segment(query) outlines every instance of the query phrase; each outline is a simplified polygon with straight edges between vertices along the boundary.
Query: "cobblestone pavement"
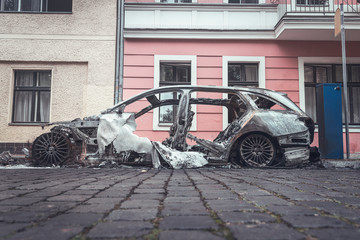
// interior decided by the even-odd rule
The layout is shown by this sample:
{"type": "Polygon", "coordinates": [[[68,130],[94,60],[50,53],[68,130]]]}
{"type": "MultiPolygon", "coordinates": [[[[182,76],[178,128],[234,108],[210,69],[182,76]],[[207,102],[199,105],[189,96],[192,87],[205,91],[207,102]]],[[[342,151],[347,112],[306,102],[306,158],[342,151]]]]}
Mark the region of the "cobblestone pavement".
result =
{"type": "Polygon", "coordinates": [[[360,239],[360,171],[352,170],[273,170],[243,169],[149,170],[138,169],[0,169],[0,238],[5,239],[74,239],[78,240],[91,239],[194,239],[198,240],[239,239],[360,239]]]}

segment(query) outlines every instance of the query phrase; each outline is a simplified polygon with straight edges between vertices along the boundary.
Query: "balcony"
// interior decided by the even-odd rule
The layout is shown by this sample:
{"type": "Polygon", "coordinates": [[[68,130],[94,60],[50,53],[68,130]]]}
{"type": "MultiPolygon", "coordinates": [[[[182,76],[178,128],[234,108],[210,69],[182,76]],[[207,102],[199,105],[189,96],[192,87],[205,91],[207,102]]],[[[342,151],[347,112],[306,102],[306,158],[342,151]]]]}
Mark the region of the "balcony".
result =
{"type": "MultiPolygon", "coordinates": [[[[337,41],[333,33],[334,25],[333,21],[335,12],[342,0],[272,0],[271,4],[261,0],[259,4],[243,4],[221,3],[215,4],[183,3],[179,4],[159,3],[125,3],[125,38],[165,38],[188,39],[259,39],[300,40],[317,41],[315,40],[337,41]]],[[[360,41],[360,18],[359,13],[360,9],[359,0],[349,0],[344,7],[346,32],[347,41],[360,41]]]]}
{"type": "Polygon", "coordinates": [[[351,14],[355,13],[359,14],[360,10],[360,0],[343,0],[345,1],[339,0],[274,0],[274,4],[275,3],[279,4],[278,11],[281,16],[292,15],[301,15],[305,14],[320,15],[328,15],[333,16],[335,12],[340,6],[341,3],[344,2],[343,8],[345,13],[349,13],[351,14]]]}
{"type": "Polygon", "coordinates": [[[340,39],[334,37],[334,15],[337,9],[340,8],[340,3],[344,2],[343,6],[345,19],[346,39],[349,41],[360,41],[360,0],[279,0],[275,0],[278,6],[279,21],[274,28],[277,38],[281,40],[326,40],[331,41],[340,39]]]}

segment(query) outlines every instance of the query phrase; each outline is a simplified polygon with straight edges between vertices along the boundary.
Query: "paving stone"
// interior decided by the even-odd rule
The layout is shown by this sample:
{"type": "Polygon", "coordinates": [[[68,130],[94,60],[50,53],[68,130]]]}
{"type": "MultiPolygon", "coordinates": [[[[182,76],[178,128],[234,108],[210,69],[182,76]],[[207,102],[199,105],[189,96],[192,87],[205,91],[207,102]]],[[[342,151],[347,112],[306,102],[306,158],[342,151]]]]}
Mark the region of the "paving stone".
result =
{"type": "Polygon", "coordinates": [[[15,232],[26,227],[29,224],[19,223],[14,223],[10,224],[6,223],[0,223],[0,237],[4,237],[10,234],[11,233],[15,232]]]}
{"type": "Polygon", "coordinates": [[[319,215],[319,212],[309,208],[302,206],[291,205],[289,206],[267,206],[266,209],[276,214],[282,215],[299,216],[307,215],[308,216],[314,216],[319,215]]]}
{"type": "Polygon", "coordinates": [[[173,191],[168,191],[167,197],[198,197],[200,196],[199,192],[195,191],[181,191],[183,190],[178,191],[172,190],[173,191]]]}
{"type": "Polygon", "coordinates": [[[146,200],[150,199],[159,200],[163,199],[165,195],[163,194],[158,194],[155,193],[151,194],[132,194],[130,197],[130,199],[146,199],[146,200]]]}
{"type": "Polygon", "coordinates": [[[192,186],[174,186],[168,185],[167,189],[170,191],[174,190],[175,192],[176,190],[183,191],[196,191],[195,187],[191,185],[192,186]]]}
{"type": "Polygon", "coordinates": [[[134,200],[127,200],[122,203],[120,207],[121,208],[129,208],[127,209],[134,208],[156,208],[159,206],[160,202],[159,200],[152,200],[136,199],[134,200]]]}
{"type": "Polygon", "coordinates": [[[41,201],[43,202],[36,203],[30,206],[26,206],[19,209],[19,210],[23,211],[34,212],[60,212],[65,211],[72,208],[76,206],[76,203],[70,202],[57,202],[45,201],[41,201]]]}
{"type": "Polygon", "coordinates": [[[103,191],[97,194],[96,197],[100,197],[117,198],[123,198],[127,197],[130,191],[131,190],[126,191],[112,190],[107,190],[103,191]]]}
{"type": "Polygon", "coordinates": [[[269,215],[265,213],[249,212],[220,212],[222,213],[218,213],[218,217],[225,222],[235,223],[250,224],[258,224],[268,222],[275,222],[276,218],[269,215]]]}
{"type": "Polygon", "coordinates": [[[352,228],[345,228],[331,229],[328,228],[324,229],[312,229],[308,231],[307,231],[311,236],[315,237],[320,240],[329,240],[327,239],[336,240],[358,240],[360,237],[360,229],[352,228]]]}
{"type": "Polygon", "coordinates": [[[69,210],[68,212],[87,213],[106,213],[111,211],[114,207],[114,205],[112,204],[81,204],[69,210]]]}
{"type": "Polygon", "coordinates": [[[335,197],[333,198],[340,202],[346,204],[352,205],[355,206],[360,207],[360,197],[355,197],[356,196],[352,197],[335,197]]]}
{"type": "Polygon", "coordinates": [[[189,203],[200,202],[200,197],[166,197],[164,201],[166,203],[172,202],[176,202],[189,203]]]}
{"type": "Polygon", "coordinates": [[[106,220],[119,221],[123,220],[126,221],[134,221],[139,220],[137,221],[150,220],[155,219],[157,215],[158,210],[156,209],[119,209],[121,210],[116,210],[110,213],[110,214],[106,219],[106,220]]]}
{"type": "Polygon", "coordinates": [[[27,223],[34,222],[47,219],[49,216],[54,214],[55,213],[47,212],[29,212],[17,210],[15,211],[7,212],[0,215],[0,222],[13,223],[27,223]]]}
{"type": "Polygon", "coordinates": [[[94,195],[98,193],[100,191],[96,190],[82,190],[76,189],[74,190],[70,190],[63,193],[65,195],[94,195]]]}
{"type": "Polygon", "coordinates": [[[46,198],[52,197],[63,193],[65,191],[61,190],[45,189],[42,190],[34,192],[28,193],[25,195],[26,197],[37,198],[41,197],[46,198]]]}
{"type": "Polygon", "coordinates": [[[240,197],[236,194],[228,192],[221,193],[206,193],[202,192],[202,196],[203,196],[205,200],[235,200],[239,198],[240,197]]]}
{"type": "Polygon", "coordinates": [[[34,198],[20,197],[16,197],[14,198],[5,200],[1,201],[0,200],[0,205],[8,205],[17,206],[30,205],[41,201],[45,199],[43,198],[34,198]]]}
{"type": "Polygon", "coordinates": [[[245,198],[256,204],[260,206],[269,206],[273,205],[278,206],[282,206],[291,205],[291,203],[278,197],[272,196],[256,196],[252,197],[247,197],[245,198]]]}
{"type": "Polygon", "coordinates": [[[291,224],[293,226],[299,228],[310,228],[329,227],[337,228],[346,226],[348,225],[344,222],[335,218],[328,217],[324,216],[291,216],[287,215],[289,216],[283,216],[282,219],[287,222],[291,224]]]}
{"type": "Polygon", "coordinates": [[[237,190],[235,189],[236,192],[241,195],[246,196],[272,196],[272,194],[267,191],[260,189],[245,189],[237,190]]]}
{"type": "Polygon", "coordinates": [[[137,237],[145,235],[151,232],[154,226],[149,222],[145,222],[141,221],[139,222],[118,221],[114,222],[102,222],[98,224],[93,228],[90,231],[86,236],[92,238],[99,238],[103,239],[108,238],[118,238],[133,237],[137,237]]]}
{"type": "Polygon", "coordinates": [[[165,203],[164,206],[163,210],[161,211],[161,215],[164,216],[177,215],[175,216],[186,215],[209,215],[209,212],[208,212],[203,204],[199,202],[197,203],[179,203],[171,202],[169,203],[165,203]]]}
{"type": "Polygon", "coordinates": [[[217,225],[213,219],[209,216],[165,216],[160,222],[159,228],[162,229],[192,229],[196,230],[203,229],[213,229],[217,228],[217,225]]]}
{"type": "Polygon", "coordinates": [[[82,226],[84,227],[92,224],[96,222],[100,219],[101,219],[103,215],[102,214],[94,213],[66,213],[52,218],[47,221],[47,224],[53,224],[57,226],[82,226]]]}
{"type": "Polygon", "coordinates": [[[94,197],[86,201],[86,203],[93,204],[109,204],[113,205],[118,204],[125,199],[121,198],[117,198],[119,197],[114,198],[100,197],[94,197]]]}
{"type": "Polygon", "coordinates": [[[235,239],[250,240],[257,240],[261,239],[272,240],[283,240],[287,239],[296,240],[304,240],[305,236],[294,229],[292,229],[283,224],[271,223],[273,224],[247,225],[229,225],[230,230],[232,233],[235,239]]]}
{"type": "Polygon", "coordinates": [[[16,209],[20,209],[22,207],[20,206],[11,206],[8,205],[4,206],[0,206],[0,213],[3,213],[16,210],[16,209]]]}
{"type": "Polygon", "coordinates": [[[326,200],[326,198],[324,197],[309,193],[298,193],[294,192],[296,193],[284,193],[283,195],[293,201],[302,201],[306,200],[308,201],[315,200],[319,201],[320,200],[326,200]]]}
{"type": "Polygon", "coordinates": [[[48,225],[44,226],[37,226],[18,233],[14,235],[7,239],[14,240],[38,240],[42,239],[61,240],[65,240],[70,239],[80,233],[83,229],[82,227],[76,226],[65,226],[48,225]]]}
{"type": "Polygon", "coordinates": [[[165,193],[165,189],[161,188],[136,188],[134,191],[135,195],[137,193],[165,193]]]}
{"type": "Polygon", "coordinates": [[[212,210],[219,211],[256,211],[260,209],[258,208],[243,200],[206,200],[206,201],[208,205],[212,210]]]}
{"type": "Polygon", "coordinates": [[[55,201],[60,202],[58,201],[63,201],[68,202],[66,201],[73,202],[81,202],[86,200],[90,198],[90,196],[86,195],[59,195],[57,196],[51,197],[46,200],[51,201],[55,201]]]}
{"type": "Polygon", "coordinates": [[[190,240],[218,240],[225,239],[225,238],[221,236],[215,235],[215,233],[206,231],[194,231],[174,230],[167,230],[165,231],[161,231],[159,235],[159,240],[169,240],[167,239],[176,240],[185,240],[183,239],[190,240]]]}

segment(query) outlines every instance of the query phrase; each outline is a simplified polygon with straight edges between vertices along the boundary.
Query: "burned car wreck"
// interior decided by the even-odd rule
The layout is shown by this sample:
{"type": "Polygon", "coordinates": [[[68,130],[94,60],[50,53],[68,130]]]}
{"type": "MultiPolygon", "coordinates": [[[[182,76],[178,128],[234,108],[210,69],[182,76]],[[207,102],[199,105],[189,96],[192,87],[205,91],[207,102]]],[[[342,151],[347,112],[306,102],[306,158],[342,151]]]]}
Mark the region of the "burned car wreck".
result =
{"type": "Polygon", "coordinates": [[[200,167],[206,165],[220,165],[235,164],[252,167],[281,167],[295,166],[309,161],[310,149],[314,134],[314,122],[293,102],[283,93],[257,88],[243,88],[181,85],[183,86],[169,86],[152,89],[121,102],[97,116],[65,122],[50,123],[45,125],[55,125],[50,132],[38,136],[33,143],[31,153],[36,165],[46,166],[61,165],[74,158],[83,159],[90,157],[104,159],[108,158],[121,164],[149,164],[156,168],[162,166],[174,168],[181,168],[200,167]],[[213,141],[202,139],[190,133],[195,114],[193,107],[199,105],[205,105],[218,106],[224,114],[228,113],[229,124],[213,141]],[[133,133],[137,127],[135,121],[145,114],[165,106],[171,106],[174,111],[173,118],[168,137],[161,142],[152,142],[147,138],[138,136],[133,133]],[[135,111],[130,106],[135,104],[141,108],[135,111]]]}

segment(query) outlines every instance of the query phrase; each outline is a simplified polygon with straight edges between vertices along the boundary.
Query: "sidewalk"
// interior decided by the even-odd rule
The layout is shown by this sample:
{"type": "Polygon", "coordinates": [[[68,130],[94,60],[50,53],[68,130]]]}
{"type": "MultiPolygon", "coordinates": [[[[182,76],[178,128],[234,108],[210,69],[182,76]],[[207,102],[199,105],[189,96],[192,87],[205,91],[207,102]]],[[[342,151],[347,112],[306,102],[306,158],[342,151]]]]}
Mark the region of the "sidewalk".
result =
{"type": "Polygon", "coordinates": [[[336,170],[301,170],[218,169],[206,168],[197,170],[107,169],[60,169],[0,169],[0,238],[5,239],[53,239],[121,239],[125,238],[138,239],[195,239],[199,240],[224,239],[360,239],[360,171],[344,169],[336,170]]]}
{"type": "Polygon", "coordinates": [[[346,159],[346,155],[344,153],[344,159],[335,160],[333,159],[322,159],[323,163],[325,168],[345,168],[360,169],[360,153],[352,153],[354,154],[350,154],[350,158],[348,159],[346,159]]]}

